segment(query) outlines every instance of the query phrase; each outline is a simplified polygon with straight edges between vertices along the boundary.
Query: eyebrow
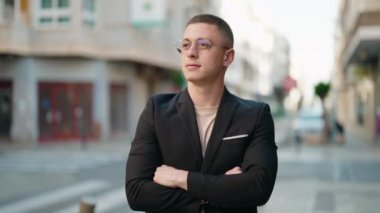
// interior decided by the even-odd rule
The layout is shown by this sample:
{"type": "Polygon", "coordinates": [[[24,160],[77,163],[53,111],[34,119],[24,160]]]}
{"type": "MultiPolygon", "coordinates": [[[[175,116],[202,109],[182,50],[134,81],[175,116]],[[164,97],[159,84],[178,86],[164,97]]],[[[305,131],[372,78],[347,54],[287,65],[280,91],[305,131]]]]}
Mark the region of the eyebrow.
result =
{"type": "MultiPolygon", "coordinates": [[[[194,39],[194,40],[205,39],[212,41],[210,39],[201,37],[201,38],[194,39]]],[[[184,38],[181,40],[187,40],[192,41],[192,40],[188,38],[184,38]]]]}

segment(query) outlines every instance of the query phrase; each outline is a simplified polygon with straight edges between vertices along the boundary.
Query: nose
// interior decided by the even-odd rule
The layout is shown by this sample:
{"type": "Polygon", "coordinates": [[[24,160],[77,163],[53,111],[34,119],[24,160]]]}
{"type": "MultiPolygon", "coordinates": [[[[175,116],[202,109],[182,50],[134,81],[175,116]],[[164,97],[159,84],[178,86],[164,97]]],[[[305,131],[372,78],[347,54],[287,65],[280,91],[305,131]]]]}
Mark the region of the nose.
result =
{"type": "Polygon", "coordinates": [[[186,53],[189,58],[194,58],[198,57],[198,48],[196,44],[197,43],[193,43],[187,51],[187,53],[186,53]]]}

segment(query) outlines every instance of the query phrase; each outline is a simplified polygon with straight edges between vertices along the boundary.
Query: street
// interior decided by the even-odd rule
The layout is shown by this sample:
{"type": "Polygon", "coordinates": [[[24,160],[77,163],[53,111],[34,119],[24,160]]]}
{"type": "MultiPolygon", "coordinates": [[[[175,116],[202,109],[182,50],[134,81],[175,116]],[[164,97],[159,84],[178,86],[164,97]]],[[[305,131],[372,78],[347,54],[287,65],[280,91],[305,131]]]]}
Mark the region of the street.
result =
{"type": "Polygon", "coordinates": [[[342,145],[329,145],[294,147],[296,146],[283,147],[279,152],[279,168],[277,180],[274,191],[271,198],[267,204],[260,208],[259,212],[265,213],[280,212],[310,212],[359,213],[373,213],[378,212],[378,204],[380,196],[380,151],[379,146],[375,147],[370,145],[366,148],[362,147],[358,147],[351,149],[352,144],[342,145]]]}
{"type": "Polygon", "coordinates": [[[2,151],[0,154],[0,212],[5,213],[26,212],[55,213],[79,212],[79,203],[82,198],[88,198],[95,199],[96,203],[96,212],[127,212],[128,206],[125,198],[124,187],[125,164],[126,154],[121,152],[116,152],[92,150],[74,150],[80,147],[76,146],[67,150],[62,150],[62,148],[44,148],[33,150],[14,150],[2,151]]]}
{"type": "MultiPolygon", "coordinates": [[[[56,145],[43,146],[25,149],[2,149],[0,153],[0,213],[28,212],[49,213],[55,213],[79,212],[79,203],[82,198],[91,198],[96,200],[96,212],[114,213],[131,212],[126,201],[124,191],[125,162],[129,148],[129,143],[124,142],[99,143],[89,144],[86,150],[82,150],[80,144],[56,145]]],[[[259,207],[259,212],[264,213],[289,212],[297,212],[372,213],[378,212],[378,204],[380,196],[380,146],[364,142],[359,142],[358,138],[348,136],[345,144],[335,144],[313,145],[304,144],[297,146],[291,139],[279,145],[278,153],[279,159],[279,167],[276,185],[271,198],[265,206],[259,207]]],[[[280,129],[276,132],[279,138],[286,136],[287,129],[280,129]]],[[[276,124],[276,128],[286,128],[283,126],[276,124]]]]}

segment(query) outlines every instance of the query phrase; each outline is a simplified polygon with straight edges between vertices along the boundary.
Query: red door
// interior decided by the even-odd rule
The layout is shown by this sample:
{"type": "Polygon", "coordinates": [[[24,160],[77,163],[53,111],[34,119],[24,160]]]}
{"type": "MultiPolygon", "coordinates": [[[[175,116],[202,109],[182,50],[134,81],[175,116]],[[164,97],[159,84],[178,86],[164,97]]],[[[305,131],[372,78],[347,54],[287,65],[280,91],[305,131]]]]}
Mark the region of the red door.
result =
{"type": "Polygon", "coordinates": [[[91,138],[93,137],[92,128],[92,85],[89,83],[53,83],[43,82],[39,84],[39,138],[41,142],[52,141],[78,141],[91,138]]]}

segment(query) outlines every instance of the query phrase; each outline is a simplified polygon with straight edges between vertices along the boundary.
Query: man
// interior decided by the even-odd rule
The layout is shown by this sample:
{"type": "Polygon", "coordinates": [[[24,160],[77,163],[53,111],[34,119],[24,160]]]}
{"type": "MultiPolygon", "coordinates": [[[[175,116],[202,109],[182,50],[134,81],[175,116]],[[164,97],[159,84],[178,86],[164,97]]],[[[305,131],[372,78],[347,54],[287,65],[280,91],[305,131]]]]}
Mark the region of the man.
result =
{"type": "Polygon", "coordinates": [[[149,100],[140,118],[127,162],[126,177],[126,192],[128,201],[132,209],[141,211],[156,212],[257,212],[257,206],[265,204],[271,195],[275,182],[277,170],[277,147],[274,141],[274,126],[269,106],[263,103],[241,99],[228,92],[224,85],[225,72],[234,59],[233,34],[228,24],[219,17],[207,14],[195,16],[188,22],[182,39],[177,48],[181,55],[182,70],[187,82],[187,88],[177,94],[156,95],[149,100]]]}

